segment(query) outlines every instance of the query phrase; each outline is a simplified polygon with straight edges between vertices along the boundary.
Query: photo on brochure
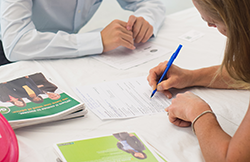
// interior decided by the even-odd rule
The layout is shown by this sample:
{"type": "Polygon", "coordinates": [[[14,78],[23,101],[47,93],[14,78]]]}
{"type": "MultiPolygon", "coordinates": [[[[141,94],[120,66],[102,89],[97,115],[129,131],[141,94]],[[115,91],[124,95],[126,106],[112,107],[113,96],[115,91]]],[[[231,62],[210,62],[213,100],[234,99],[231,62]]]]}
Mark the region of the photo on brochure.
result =
{"type": "Polygon", "coordinates": [[[56,114],[62,114],[67,112],[67,114],[75,112],[83,108],[81,103],[71,97],[46,78],[41,72],[24,76],[8,81],[0,83],[0,111],[10,123],[14,127],[18,125],[20,126],[28,124],[22,123],[28,119],[30,124],[37,123],[39,118],[43,118],[44,122],[49,116],[54,115],[54,119],[56,119],[56,114]],[[71,109],[74,108],[74,110],[71,109]]]}
{"type": "Polygon", "coordinates": [[[153,162],[166,161],[165,159],[152,149],[150,145],[149,145],[140,137],[136,133],[132,132],[118,132],[113,134],[96,137],[88,138],[57,143],[53,146],[58,157],[58,161],[67,162],[74,162],[78,161],[85,162],[98,162],[109,161],[116,162],[120,161],[127,162],[132,161],[136,162],[138,161],[149,162],[153,162]]]}

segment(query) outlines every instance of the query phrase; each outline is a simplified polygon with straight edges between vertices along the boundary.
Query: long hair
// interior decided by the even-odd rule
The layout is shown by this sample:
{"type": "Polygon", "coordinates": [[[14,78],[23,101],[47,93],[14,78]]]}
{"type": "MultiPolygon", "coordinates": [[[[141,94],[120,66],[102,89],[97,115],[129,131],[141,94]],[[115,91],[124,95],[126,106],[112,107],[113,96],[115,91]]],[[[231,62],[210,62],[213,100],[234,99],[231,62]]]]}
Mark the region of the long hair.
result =
{"type": "Polygon", "coordinates": [[[210,17],[216,20],[221,21],[225,24],[227,31],[227,42],[223,61],[220,70],[224,67],[232,78],[247,88],[249,88],[250,82],[250,0],[193,0],[196,2],[210,15],[210,17]]]}

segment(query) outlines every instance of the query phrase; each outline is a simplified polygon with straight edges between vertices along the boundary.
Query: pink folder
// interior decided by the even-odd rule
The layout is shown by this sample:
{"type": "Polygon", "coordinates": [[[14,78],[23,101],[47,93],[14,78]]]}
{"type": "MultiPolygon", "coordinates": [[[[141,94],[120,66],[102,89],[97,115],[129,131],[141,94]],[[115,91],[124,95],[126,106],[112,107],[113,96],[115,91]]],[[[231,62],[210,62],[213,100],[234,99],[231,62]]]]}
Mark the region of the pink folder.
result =
{"type": "Polygon", "coordinates": [[[2,114],[0,112],[0,162],[17,162],[18,160],[19,155],[18,144],[16,136],[13,130],[8,122],[2,114]]]}

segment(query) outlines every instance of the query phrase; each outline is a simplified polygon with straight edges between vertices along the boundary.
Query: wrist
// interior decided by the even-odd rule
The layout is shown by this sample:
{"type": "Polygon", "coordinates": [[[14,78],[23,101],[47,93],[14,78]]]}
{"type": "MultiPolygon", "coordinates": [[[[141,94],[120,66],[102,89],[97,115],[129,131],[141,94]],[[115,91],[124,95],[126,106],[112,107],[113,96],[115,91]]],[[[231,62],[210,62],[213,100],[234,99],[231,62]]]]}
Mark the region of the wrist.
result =
{"type": "Polygon", "coordinates": [[[196,103],[196,106],[191,109],[188,110],[187,115],[188,118],[191,122],[195,120],[195,118],[205,111],[210,110],[211,110],[210,106],[205,102],[203,100],[201,101],[196,103]]]}
{"type": "Polygon", "coordinates": [[[197,79],[197,75],[198,77],[196,70],[187,70],[186,74],[189,76],[186,78],[189,78],[189,85],[186,87],[192,87],[196,85],[197,79]]]}
{"type": "Polygon", "coordinates": [[[206,110],[204,111],[200,114],[192,121],[191,126],[193,133],[196,134],[195,131],[194,125],[199,119],[208,114],[212,114],[216,119],[216,116],[213,112],[212,110],[206,110]]]}

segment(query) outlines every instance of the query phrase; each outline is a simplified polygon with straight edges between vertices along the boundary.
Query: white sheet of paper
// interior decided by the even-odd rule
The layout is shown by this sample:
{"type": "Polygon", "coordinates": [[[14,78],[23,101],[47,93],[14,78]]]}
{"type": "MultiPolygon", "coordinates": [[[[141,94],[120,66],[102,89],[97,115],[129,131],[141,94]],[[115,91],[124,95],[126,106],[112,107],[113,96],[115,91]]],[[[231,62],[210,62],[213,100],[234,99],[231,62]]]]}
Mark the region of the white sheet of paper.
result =
{"type": "Polygon", "coordinates": [[[139,44],[136,45],[136,49],[135,50],[131,50],[121,46],[111,51],[103,53],[104,54],[92,56],[94,57],[94,58],[107,64],[118,69],[120,69],[124,70],[141,64],[153,59],[161,56],[165,54],[168,54],[172,51],[168,49],[148,42],[147,43],[139,44]]]}
{"type": "Polygon", "coordinates": [[[179,38],[190,42],[194,41],[200,38],[204,35],[204,33],[194,30],[192,30],[180,36],[179,38]]]}
{"type": "Polygon", "coordinates": [[[158,113],[165,113],[165,108],[170,105],[171,101],[161,93],[157,92],[151,99],[150,97],[152,90],[150,86],[149,86],[145,76],[143,77],[134,78],[128,79],[102,83],[91,86],[81,86],[74,89],[77,94],[86,105],[88,109],[95,113],[100,119],[118,119],[135,117],[144,115],[148,115],[158,113]]]}

